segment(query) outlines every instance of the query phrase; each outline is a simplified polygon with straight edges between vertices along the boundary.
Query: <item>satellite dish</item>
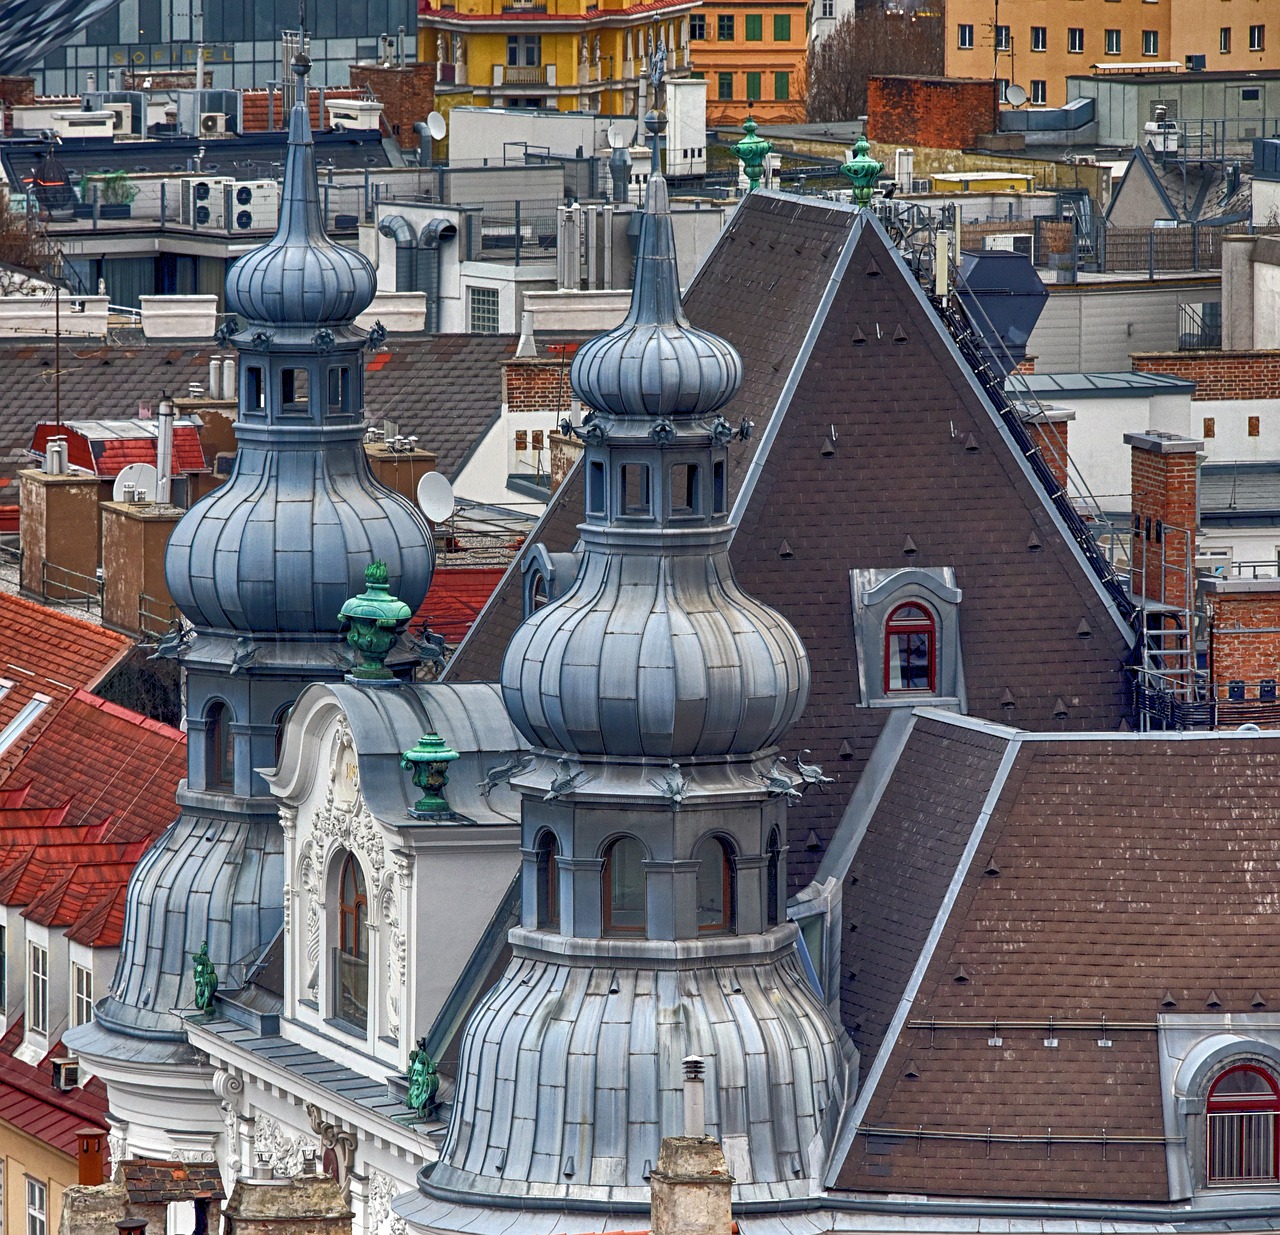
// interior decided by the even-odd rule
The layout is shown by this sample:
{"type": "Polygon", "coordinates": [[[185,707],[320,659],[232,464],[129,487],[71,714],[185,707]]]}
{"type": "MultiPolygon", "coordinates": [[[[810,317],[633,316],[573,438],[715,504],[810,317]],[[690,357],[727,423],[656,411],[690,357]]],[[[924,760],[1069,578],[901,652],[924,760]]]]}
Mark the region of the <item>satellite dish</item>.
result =
{"type": "Polygon", "coordinates": [[[441,473],[432,471],[423,475],[418,483],[416,493],[418,505],[428,519],[437,524],[443,522],[452,514],[455,504],[453,489],[447,478],[441,473]]]}
{"type": "Polygon", "coordinates": [[[158,486],[158,472],[155,466],[145,463],[132,463],[125,466],[118,475],[113,486],[113,500],[118,502],[125,499],[125,489],[129,487],[137,496],[135,500],[155,502],[158,486]]]}
{"type": "Polygon", "coordinates": [[[1019,107],[1027,102],[1028,96],[1025,88],[1016,84],[1011,84],[1006,88],[1005,97],[1007,102],[1015,107],[1019,107]]]}
{"type": "Polygon", "coordinates": [[[615,122],[610,125],[607,131],[607,140],[611,149],[619,149],[628,148],[631,144],[631,136],[627,134],[626,129],[615,122]]]}
{"type": "Polygon", "coordinates": [[[437,111],[432,110],[427,117],[428,132],[433,140],[441,140],[446,136],[447,128],[445,117],[437,111]]]}

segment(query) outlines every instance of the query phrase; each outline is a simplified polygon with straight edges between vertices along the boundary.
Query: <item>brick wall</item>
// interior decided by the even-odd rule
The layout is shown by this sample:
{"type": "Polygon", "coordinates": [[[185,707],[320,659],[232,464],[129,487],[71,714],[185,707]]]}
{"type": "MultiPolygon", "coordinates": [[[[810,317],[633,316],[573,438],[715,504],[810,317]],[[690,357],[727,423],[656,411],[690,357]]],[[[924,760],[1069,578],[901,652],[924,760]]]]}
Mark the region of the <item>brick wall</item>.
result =
{"type": "MultiPolygon", "coordinates": [[[[281,91],[276,90],[252,89],[242,92],[242,128],[245,133],[267,131],[273,119],[276,130],[288,129],[288,113],[284,110],[281,91]],[[274,94],[274,110],[268,98],[274,94]]],[[[312,89],[309,101],[310,122],[314,131],[322,131],[327,126],[328,116],[322,113],[320,91],[312,89]]],[[[323,94],[326,101],[345,99],[358,99],[366,97],[364,88],[327,88],[323,94]]]]}
{"type": "Polygon", "coordinates": [[[583,452],[583,444],[579,439],[556,432],[550,433],[550,470],[551,492],[554,493],[564,481],[583,452]]]}
{"type": "MultiPolygon", "coordinates": [[[[1212,675],[1221,697],[1226,695],[1226,683],[1236,679],[1252,685],[1264,679],[1280,679],[1280,580],[1274,588],[1267,591],[1212,595],[1209,600],[1212,615],[1211,642],[1212,675]]],[[[1257,698],[1255,689],[1247,689],[1246,697],[1257,698]]]]}
{"type": "Polygon", "coordinates": [[[1197,449],[1202,443],[1178,439],[1187,449],[1166,452],[1152,435],[1125,435],[1132,452],[1132,508],[1134,525],[1131,555],[1134,591],[1150,599],[1180,605],[1186,603],[1186,591],[1194,553],[1195,530],[1198,524],[1197,449]]]}
{"type": "Polygon", "coordinates": [[[956,79],[904,76],[873,76],[868,82],[868,108],[867,137],[874,142],[915,145],[961,150],[974,146],[978,136],[997,131],[998,109],[995,83],[989,80],[956,79]]]}
{"type": "Polygon", "coordinates": [[[569,380],[570,360],[568,355],[546,357],[514,358],[503,363],[503,403],[512,412],[568,411],[571,405],[572,393],[569,380]]]}
{"type": "Polygon", "coordinates": [[[1026,425],[1032,440],[1037,447],[1061,489],[1066,490],[1068,486],[1069,446],[1069,422],[1039,423],[1030,420],[1026,425]]]}
{"type": "Polygon", "coordinates": [[[389,67],[373,64],[350,65],[350,79],[352,86],[367,87],[384,106],[384,116],[392,134],[403,149],[418,149],[420,141],[412,125],[419,121],[424,121],[434,108],[434,96],[436,67],[434,63],[389,67]]]}
{"type": "Polygon", "coordinates": [[[1260,351],[1192,351],[1176,353],[1134,353],[1130,359],[1136,371],[1166,374],[1196,382],[1193,401],[1269,399],[1280,397],[1280,350],[1260,351]]]}

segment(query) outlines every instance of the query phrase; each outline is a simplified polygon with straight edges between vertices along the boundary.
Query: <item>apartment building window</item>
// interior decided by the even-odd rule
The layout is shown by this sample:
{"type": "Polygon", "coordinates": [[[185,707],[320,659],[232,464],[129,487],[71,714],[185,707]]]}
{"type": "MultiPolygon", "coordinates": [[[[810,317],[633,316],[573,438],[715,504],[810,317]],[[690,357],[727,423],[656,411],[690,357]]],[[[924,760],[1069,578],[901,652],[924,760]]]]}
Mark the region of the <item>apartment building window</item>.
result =
{"type": "Polygon", "coordinates": [[[27,1177],[26,1186],[27,1235],[47,1235],[47,1185],[43,1182],[27,1177]]]}
{"type": "Polygon", "coordinates": [[[1121,30],[1117,29],[1107,29],[1105,32],[1105,54],[1117,56],[1121,54],[1121,30]]]}
{"type": "Polygon", "coordinates": [[[1084,28],[1076,27],[1072,27],[1067,29],[1067,49],[1070,54],[1083,54],[1085,33],[1084,28]]]}
{"type": "Polygon", "coordinates": [[[1046,80],[1034,79],[1031,81],[1030,100],[1033,105],[1044,105],[1047,101],[1047,85],[1046,80]]]}
{"type": "Polygon", "coordinates": [[[758,101],[761,97],[761,73],[757,72],[748,72],[746,75],[746,97],[748,101],[758,101]]]}
{"type": "Polygon", "coordinates": [[[1011,37],[1009,25],[1000,24],[995,26],[995,46],[997,51],[1008,51],[1011,46],[1011,37]]]}
{"type": "Polygon", "coordinates": [[[473,287],[469,289],[470,321],[470,332],[481,334],[498,334],[500,322],[499,311],[499,292],[497,288],[473,287]]]}
{"type": "Polygon", "coordinates": [[[722,101],[729,101],[733,99],[734,81],[734,74],[727,72],[717,73],[717,98],[722,101]]]}
{"type": "Polygon", "coordinates": [[[996,81],[998,92],[998,102],[1003,103],[1008,102],[1007,94],[1010,83],[1009,79],[999,78],[996,81]]]}
{"type": "Polygon", "coordinates": [[[30,944],[30,977],[27,1007],[27,1016],[28,1026],[32,1031],[42,1034],[47,1034],[49,1029],[48,980],[48,950],[40,945],[30,944]]]}
{"type": "Polygon", "coordinates": [[[763,26],[762,14],[747,14],[744,18],[744,36],[746,41],[762,41],[763,36],[762,32],[763,26]]]}
{"type": "Polygon", "coordinates": [[[789,14],[775,14],[773,18],[773,37],[775,42],[789,42],[791,38],[791,18],[789,14]]]}
{"type": "Polygon", "coordinates": [[[1047,51],[1047,28],[1042,26],[1033,26],[1031,29],[1031,51],[1036,52],[1043,52],[1047,51]]]}
{"type": "Polygon", "coordinates": [[[1159,56],[1159,38],[1158,31],[1150,30],[1144,30],[1142,33],[1142,54],[1145,56],[1159,56]]]}
{"type": "Polygon", "coordinates": [[[706,16],[702,13],[695,13],[690,15],[690,36],[691,40],[705,40],[706,36],[706,16]]]}
{"type": "Polygon", "coordinates": [[[1259,52],[1264,50],[1265,42],[1265,25],[1261,24],[1258,24],[1249,26],[1249,51],[1259,52]]]}
{"type": "Polygon", "coordinates": [[[73,963],[71,967],[72,981],[71,1019],[73,1027],[88,1023],[93,1019],[93,976],[91,970],[73,963]]]}
{"type": "Polygon", "coordinates": [[[1229,54],[1231,50],[1231,27],[1224,27],[1220,29],[1220,36],[1219,41],[1221,54],[1229,54]]]}
{"type": "Polygon", "coordinates": [[[540,67],[542,62],[541,47],[541,35],[510,35],[507,40],[507,66],[512,67],[540,67]]]}
{"type": "Polygon", "coordinates": [[[733,14],[718,14],[717,19],[717,37],[719,41],[732,41],[735,36],[735,19],[733,14]]]}
{"type": "Polygon", "coordinates": [[[774,97],[776,101],[789,101],[789,72],[782,71],[774,72],[774,97]]]}
{"type": "Polygon", "coordinates": [[[971,24],[958,24],[958,48],[962,50],[971,50],[974,46],[974,26],[971,24]]]}
{"type": "Polygon", "coordinates": [[[821,16],[824,18],[834,18],[835,14],[835,5],[834,0],[822,0],[821,9],[821,16]]]}

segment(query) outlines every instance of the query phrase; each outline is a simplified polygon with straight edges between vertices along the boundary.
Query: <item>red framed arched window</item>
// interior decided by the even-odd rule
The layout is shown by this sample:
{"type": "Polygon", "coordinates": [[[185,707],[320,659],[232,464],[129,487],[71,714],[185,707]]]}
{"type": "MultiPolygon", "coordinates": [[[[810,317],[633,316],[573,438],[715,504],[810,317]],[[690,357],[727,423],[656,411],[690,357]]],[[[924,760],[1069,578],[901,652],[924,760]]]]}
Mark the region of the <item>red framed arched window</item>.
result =
{"type": "Polygon", "coordinates": [[[913,691],[932,692],[936,690],[936,655],[937,637],[936,622],[932,613],[921,604],[909,602],[898,606],[890,613],[885,626],[884,665],[884,689],[886,693],[913,691]]]}
{"type": "Polygon", "coordinates": [[[1236,1184],[1277,1180],[1277,1116],[1280,1111],[1280,1091],[1272,1077],[1256,1065],[1243,1064],[1231,1067],[1218,1076],[1209,1092],[1206,1107],[1208,1129],[1207,1144],[1207,1180],[1209,1184],[1236,1184]]]}
{"type": "Polygon", "coordinates": [[[363,1029],[367,1026],[368,1004],[368,901],[365,881],[360,867],[353,854],[347,854],[342,864],[339,881],[339,945],[337,955],[337,986],[336,1013],[339,1018],[363,1029]]]}

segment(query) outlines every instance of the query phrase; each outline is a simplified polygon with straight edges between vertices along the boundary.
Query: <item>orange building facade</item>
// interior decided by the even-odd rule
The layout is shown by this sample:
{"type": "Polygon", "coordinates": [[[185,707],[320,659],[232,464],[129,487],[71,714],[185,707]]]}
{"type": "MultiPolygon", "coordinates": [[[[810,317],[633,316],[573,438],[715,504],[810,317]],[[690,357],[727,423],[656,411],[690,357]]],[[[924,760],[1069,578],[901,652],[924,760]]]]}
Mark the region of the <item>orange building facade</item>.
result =
{"type": "Polygon", "coordinates": [[[804,73],[807,44],[807,0],[707,0],[690,16],[690,43],[695,75],[707,79],[707,117],[709,125],[740,124],[749,112],[762,122],[792,122],[804,120],[804,73]]]}
{"type": "Polygon", "coordinates": [[[1066,79],[1122,65],[1137,66],[1167,64],[1211,70],[1245,71],[1280,67],[1280,4],[1256,0],[1101,0],[948,0],[946,7],[945,76],[993,79],[1022,86],[1031,105],[1059,106],[1067,101],[1066,79]]]}

